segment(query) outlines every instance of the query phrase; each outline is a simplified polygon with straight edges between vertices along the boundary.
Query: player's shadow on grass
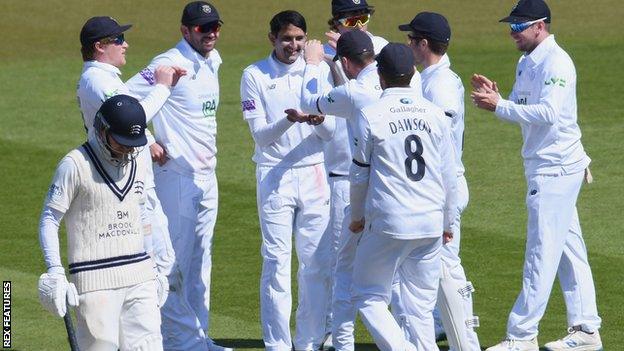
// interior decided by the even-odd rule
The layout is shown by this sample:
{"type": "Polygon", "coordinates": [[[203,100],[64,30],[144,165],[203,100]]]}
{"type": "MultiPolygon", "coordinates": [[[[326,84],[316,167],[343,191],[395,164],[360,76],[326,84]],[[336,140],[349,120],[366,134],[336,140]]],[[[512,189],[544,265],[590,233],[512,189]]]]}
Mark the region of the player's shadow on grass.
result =
{"type": "MultiPolygon", "coordinates": [[[[231,347],[237,349],[264,349],[264,344],[263,340],[259,339],[214,339],[215,343],[219,345],[224,346],[231,347]]],[[[371,343],[356,343],[355,350],[360,351],[360,350],[369,351],[377,351],[378,349],[375,344],[371,343]]],[[[448,351],[448,347],[444,346],[439,346],[440,351],[448,351]]]]}

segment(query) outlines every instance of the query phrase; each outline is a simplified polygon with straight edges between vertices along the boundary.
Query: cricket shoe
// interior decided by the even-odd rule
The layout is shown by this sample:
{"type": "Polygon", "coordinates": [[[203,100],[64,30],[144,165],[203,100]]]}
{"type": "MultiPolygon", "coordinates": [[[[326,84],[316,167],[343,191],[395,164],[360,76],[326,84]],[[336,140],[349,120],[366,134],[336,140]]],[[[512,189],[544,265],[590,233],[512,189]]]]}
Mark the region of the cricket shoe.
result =
{"type": "Polygon", "coordinates": [[[533,338],[532,340],[519,340],[507,339],[498,344],[493,346],[486,349],[486,351],[539,351],[539,347],[538,345],[537,338],[533,338]]]}
{"type": "Polygon", "coordinates": [[[556,341],[550,342],[544,345],[546,350],[553,351],[601,351],[603,350],[600,336],[598,331],[591,333],[586,332],[582,330],[581,326],[576,326],[568,328],[568,335],[556,341]]]}

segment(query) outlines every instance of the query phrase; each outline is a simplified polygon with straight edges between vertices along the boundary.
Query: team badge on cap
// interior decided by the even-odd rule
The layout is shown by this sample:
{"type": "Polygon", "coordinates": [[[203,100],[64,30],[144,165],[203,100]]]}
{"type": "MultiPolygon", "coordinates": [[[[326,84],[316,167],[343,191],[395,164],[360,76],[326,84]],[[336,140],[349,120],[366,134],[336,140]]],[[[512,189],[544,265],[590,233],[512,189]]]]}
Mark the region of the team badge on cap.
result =
{"type": "Polygon", "coordinates": [[[142,129],[143,128],[139,125],[132,125],[130,128],[130,134],[133,135],[139,135],[141,133],[142,129]]]}
{"type": "Polygon", "coordinates": [[[208,5],[203,5],[202,7],[202,11],[205,13],[209,14],[212,11],[210,6],[208,5]]]}
{"type": "Polygon", "coordinates": [[[361,2],[361,0],[353,0],[353,3],[357,5],[359,5],[361,2]]]}

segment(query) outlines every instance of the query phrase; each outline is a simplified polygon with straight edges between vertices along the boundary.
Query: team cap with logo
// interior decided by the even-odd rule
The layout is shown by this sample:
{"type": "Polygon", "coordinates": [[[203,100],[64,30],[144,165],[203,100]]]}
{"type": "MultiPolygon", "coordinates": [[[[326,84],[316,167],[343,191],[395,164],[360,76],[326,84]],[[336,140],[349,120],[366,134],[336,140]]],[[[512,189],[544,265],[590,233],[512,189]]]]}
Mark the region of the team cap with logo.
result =
{"type": "Polygon", "coordinates": [[[217,10],[212,4],[202,1],[195,1],[187,4],[183,10],[181,21],[182,24],[188,26],[196,25],[200,26],[208,23],[215,22],[223,23],[220,18],[219,14],[217,10]]]}
{"type": "Polygon", "coordinates": [[[146,124],[146,117],[144,109],[136,98],[126,95],[116,95],[105,101],[100,108],[97,113],[100,117],[108,126],[108,130],[112,137],[120,144],[129,147],[137,147],[146,145],[147,139],[145,134],[146,124]]]}
{"type": "Polygon", "coordinates": [[[535,20],[544,19],[544,22],[549,23],[551,22],[551,14],[548,5],[542,0],[520,0],[513,8],[510,15],[500,20],[499,22],[506,22],[514,24],[517,23],[522,23],[535,20]]]}
{"type": "Polygon", "coordinates": [[[98,17],[93,17],[86,21],[81,30],[80,35],[80,42],[83,47],[88,47],[99,40],[105,38],[116,36],[126,31],[132,26],[131,24],[123,25],[119,25],[117,21],[111,17],[107,16],[96,16],[98,17]]]}
{"type": "Polygon", "coordinates": [[[451,35],[451,30],[447,19],[441,14],[430,12],[421,12],[415,16],[409,24],[405,24],[399,25],[399,30],[404,31],[410,31],[423,36],[428,39],[444,43],[449,43],[451,35]]]}
{"type": "Polygon", "coordinates": [[[346,57],[351,58],[366,52],[374,52],[374,49],[372,41],[368,34],[362,31],[358,30],[354,30],[352,31],[348,31],[341,35],[337,42],[337,56],[342,57],[346,57]]]}
{"type": "Polygon", "coordinates": [[[332,15],[335,16],[339,14],[353,11],[366,10],[370,12],[374,7],[367,4],[366,0],[332,0],[332,15]]]}
{"type": "Polygon", "coordinates": [[[396,43],[388,43],[381,51],[376,58],[378,70],[385,75],[396,77],[405,76],[414,73],[415,67],[415,61],[411,48],[404,44],[396,43]]]}

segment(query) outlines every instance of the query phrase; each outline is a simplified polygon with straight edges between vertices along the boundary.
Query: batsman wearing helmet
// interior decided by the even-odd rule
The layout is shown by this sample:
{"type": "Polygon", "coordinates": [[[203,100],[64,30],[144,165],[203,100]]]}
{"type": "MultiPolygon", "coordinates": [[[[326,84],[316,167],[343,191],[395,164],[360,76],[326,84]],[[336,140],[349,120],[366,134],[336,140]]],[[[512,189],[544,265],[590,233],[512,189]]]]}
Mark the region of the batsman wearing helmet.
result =
{"type": "Polygon", "coordinates": [[[41,275],[38,286],[40,301],[47,310],[58,316],[66,315],[67,303],[77,308],[77,327],[78,343],[81,350],[162,350],[162,339],[160,333],[160,318],[153,260],[144,249],[143,234],[144,230],[145,178],[146,170],[135,158],[147,141],[145,134],[146,122],[144,109],[135,98],[125,95],[117,95],[104,102],[96,115],[93,133],[84,144],[68,153],[58,165],[45,201],[40,221],[39,238],[48,272],[41,275]],[[63,218],[67,229],[69,282],[61,261],[58,232],[63,218]]]}

